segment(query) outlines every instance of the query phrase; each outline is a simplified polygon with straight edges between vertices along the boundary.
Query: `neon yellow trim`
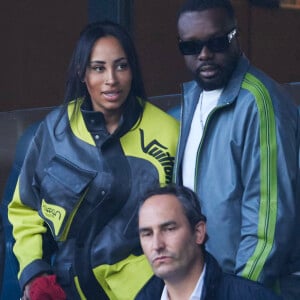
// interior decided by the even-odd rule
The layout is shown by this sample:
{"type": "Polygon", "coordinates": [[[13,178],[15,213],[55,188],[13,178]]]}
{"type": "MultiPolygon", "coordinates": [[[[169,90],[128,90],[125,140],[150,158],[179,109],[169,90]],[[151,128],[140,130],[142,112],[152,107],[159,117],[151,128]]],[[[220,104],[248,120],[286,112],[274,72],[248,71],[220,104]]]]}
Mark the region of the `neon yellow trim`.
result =
{"type": "Polygon", "coordinates": [[[84,294],[82,290],[81,289],[77,275],[75,278],[74,276],[74,280],[77,291],[80,296],[81,300],[87,300],[87,299],[84,294]]]}
{"type": "Polygon", "coordinates": [[[19,263],[20,267],[19,271],[18,276],[19,277],[24,268],[28,265],[33,261],[39,259],[43,258],[42,243],[42,236],[47,230],[44,225],[44,221],[39,215],[37,211],[30,208],[24,205],[21,200],[19,189],[20,191],[19,179],[11,202],[8,207],[8,218],[12,225],[13,223],[13,236],[16,241],[13,250],[19,263]]]}
{"type": "Polygon", "coordinates": [[[159,181],[163,186],[168,180],[172,181],[172,171],[175,158],[177,141],[178,141],[179,123],[174,119],[160,110],[155,106],[147,102],[146,102],[142,119],[138,121],[136,125],[125,135],[120,140],[126,156],[137,157],[151,162],[155,166],[159,173],[159,181]],[[155,141],[159,144],[154,143],[150,151],[146,153],[142,149],[142,141],[146,147],[155,141]],[[158,134],[156,124],[162,124],[162,127],[158,134]],[[170,147],[167,149],[161,148],[158,144],[170,147]]]}
{"type": "Polygon", "coordinates": [[[77,212],[79,207],[84,199],[89,189],[87,188],[83,195],[81,197],[79,202],[77,203],[69,217],[69,218],[65,226],[64,231],[60,239],[62,241],[66,240],[72,223],[75,216],[77,212]]]}
{"type": "Polygon", "coordinates": [[[135,298],[138,293],[148,280],[152,277],[153,273],[151,267],[148,262],[144,255],[138,256],[130,255],[129,257],[113,265],[102,265],[94,269],[94,274],[98,281],[101,286],[109,297],[110,300],[131,300],[135,298]]]}
{"type": "Polygon", "coordinates": [[[278,205],[277,200],[277,152],[276,129],[274,112],[272,102],[268,91],[262,83],[255,77],[248,73],[245,78],[242,87],[248,90],[254,95],[258,109],[260,124],[260,179],[261,183],[260,190],[260,201],[258,225],[258,242],[255,250],[253,254],[249,259],[241,275],[252,280],[258,280],[259,276],[270,253],[274,242],[276,219],[278,205]]]}
{"type": "Polygon", "coordinates": [[[83,141],[92,145],[95,146],[95,143],[89,131],[88,131],[86,126],[82,115],[80,109],[83,99],[77,99],[77,100],[70,102],[68,106],[68,116],[70,121],[70,125],[73,132],[75,136],[83,141]]]}

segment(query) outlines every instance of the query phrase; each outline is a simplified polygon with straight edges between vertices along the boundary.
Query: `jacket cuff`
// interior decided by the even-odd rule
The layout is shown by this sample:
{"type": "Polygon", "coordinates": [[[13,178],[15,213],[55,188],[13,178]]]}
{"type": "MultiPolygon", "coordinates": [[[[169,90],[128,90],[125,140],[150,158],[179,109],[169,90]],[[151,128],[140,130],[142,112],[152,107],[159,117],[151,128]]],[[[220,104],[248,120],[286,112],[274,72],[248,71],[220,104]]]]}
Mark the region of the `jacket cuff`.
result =
{"type": "Polygon", "coordinates": [[[21,274],[19,281],[21,291],[23,291],[26,284],[32,279],[40,274],[44,273],[51,274],[53,273],[50,265],[43,260],[39,259],[34,261],[24,268],[24,269],[21,274]]]}

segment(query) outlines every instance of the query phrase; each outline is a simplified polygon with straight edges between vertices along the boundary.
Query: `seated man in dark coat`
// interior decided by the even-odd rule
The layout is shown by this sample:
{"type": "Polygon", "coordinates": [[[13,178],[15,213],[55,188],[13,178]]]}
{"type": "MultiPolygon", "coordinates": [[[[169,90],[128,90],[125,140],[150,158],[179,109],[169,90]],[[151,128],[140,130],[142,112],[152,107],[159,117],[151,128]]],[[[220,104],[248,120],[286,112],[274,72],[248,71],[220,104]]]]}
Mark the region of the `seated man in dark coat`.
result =
{"type": "Polygon", "coordinates": [[[150,263],[156,276],[152,277],[136,299],[167,300],[185,299],[218,300],[234,300],[238,299],[249,300],[254,300],[282,299],[260,284],[231,274],[223,273],[215,260],[205,249],[205,243],[207,239],[206,228],[206,218],[202,213],[196,194],[187,188],[176,186],[169,186],[155,189],[146,194],[139,209],[139,232],[142,248],[150,263]]]}

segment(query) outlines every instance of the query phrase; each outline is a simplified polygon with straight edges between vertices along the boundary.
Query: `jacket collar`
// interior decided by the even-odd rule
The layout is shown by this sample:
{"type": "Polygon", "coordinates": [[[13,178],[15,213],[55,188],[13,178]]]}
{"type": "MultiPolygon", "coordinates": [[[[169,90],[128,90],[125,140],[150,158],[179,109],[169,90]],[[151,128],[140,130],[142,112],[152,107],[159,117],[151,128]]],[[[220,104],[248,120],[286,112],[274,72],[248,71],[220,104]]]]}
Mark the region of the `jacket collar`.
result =
{"type": "MultiPolygon", "coordinates": [[[[130,130],[138,120],[142,114],[143,106],[143,101],[136,98],[136,99],[133,98],[129,100],[128,99],[124,107],[124,112],[120,120],[119,125],[117,129],[113,135],[120,137],[130,130]]],[[[104,116],[102,112],[94,111],[92,107],[91,100],[87,97],[83,102],[81,106],[81,112],[84,120],[88,131],[93,132],[103,131],[107,132],[105,122],[104,116]]]]}
{"type": "Polygon", "coordinates": [[[222,271],[217,262],[215,258],[207,252],[205,251],[204,255],[204,259],[206,264],[206,271],[204,279],[204,283],[203,288],[201,300],[213,300],[217,299],[217,294],[222,277],[222,271]]]}
{"type": "Polygon", "coordinates": [[[248,59],[247,59],[245,55],[242,55],[239,59],[239,60],[235,69],[229,81],[225,87],[223,91],[222,95],[220,98],[219,105],[229,104],[235,101],[240,91],[241,86],[248,69],[249,69],[250,63],[248,59]]]}
{"type": "MultiPolygon", "coordinates": [[[[236,67],[230,79],[227,84],[223,90],[222,94],[219,101],[219,105],[229,104],[234,102],[239,92],[246,73],[249,68],[250,64],[249,60],[248,60],[244,54],[239,57],[239,59],[236,67]]],[[[198,100],[200,95],[203,90],[201,86],[194,80],[194,81],[187,82],[183,84],[184,105],[190,107],[194,111],[198,100]],[[187,103],[187,99],[189,99],[188,102],[192,102],[189,100],[193,98],[193,103],[187,103]]]]}

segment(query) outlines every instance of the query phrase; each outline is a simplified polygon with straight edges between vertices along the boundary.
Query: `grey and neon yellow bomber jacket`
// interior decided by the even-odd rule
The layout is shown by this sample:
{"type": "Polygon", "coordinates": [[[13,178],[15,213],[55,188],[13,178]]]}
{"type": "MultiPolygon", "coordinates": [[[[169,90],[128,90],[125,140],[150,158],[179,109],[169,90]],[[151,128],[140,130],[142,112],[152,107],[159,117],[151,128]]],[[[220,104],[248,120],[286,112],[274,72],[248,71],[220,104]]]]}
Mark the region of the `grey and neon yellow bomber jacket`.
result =
{"type": "MultiPolygon", "coordinates": [[[[251,66],[245,56],[241,56],[233,75],[221,95],[216,108],[210,113],[197,154],[197,166],[195,172],[195,190],[199,196],[203,212],[207,218],[207,230],[209,237],[206,248],[217,260],[225,272],[235,273],[249,279],[262,282],[267,285],[272,285],[281,272],[294,272],[290,267],[300,270],[299,260],[288,266],[288,259],[299,241],[295,232],[296,204],[296,179],[298,166],[299,134],[299,118],[296,107],[280,86],[262,72],[251,66]]],[[[202,90],[194,81],[183,85],[184,95],[181,114],[180,138],[175,166],[175,181],[181,182],[181,165],[193,113],[202,90]]],[[[298,259],[300,254],[298,247],[298,259]]]]}
{"type": "Polygon", "coordinates": [[[139,101],[135,107],[128,107],[116,132],[111,135],[107,133],[101,113],[84,110],[82,105],[69,104],[61,120],[57,124],[57,119],[60,109],[56,109],[47,116],[40,126],[26,156],[12,201],[9,206],[9,219],[13,226],[13,235],[15,239],[14,252],[20,264],[19,279],[22,290],[29,280],[40,273],[54,272],[58,277],[58,281],[67,293],[68,299],[133,299],[147,280],[153,275],[140,247],[136,220],[139,198],[153,184],[165,185],[172,180],[173,167],[178,138],[179,126],[177,121],[150,103],[139,101]]]}

